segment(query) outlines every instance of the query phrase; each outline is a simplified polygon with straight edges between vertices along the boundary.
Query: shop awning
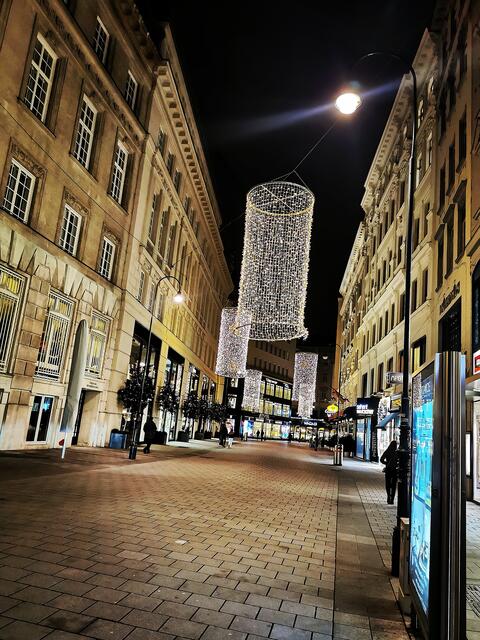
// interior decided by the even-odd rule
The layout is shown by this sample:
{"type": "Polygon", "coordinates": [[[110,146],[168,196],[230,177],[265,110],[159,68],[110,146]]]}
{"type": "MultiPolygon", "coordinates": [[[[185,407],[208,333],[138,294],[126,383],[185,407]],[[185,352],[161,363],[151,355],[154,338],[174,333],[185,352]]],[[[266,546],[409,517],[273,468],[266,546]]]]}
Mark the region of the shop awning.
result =
{"type": "Polygon", "coordinates": [[[382,419],[382,420],[377,423],[377,428],[380,428],[385,429],[388,423],[394,419],[399,415],[399,412],[393,412],[388,414],[382,419]]]}

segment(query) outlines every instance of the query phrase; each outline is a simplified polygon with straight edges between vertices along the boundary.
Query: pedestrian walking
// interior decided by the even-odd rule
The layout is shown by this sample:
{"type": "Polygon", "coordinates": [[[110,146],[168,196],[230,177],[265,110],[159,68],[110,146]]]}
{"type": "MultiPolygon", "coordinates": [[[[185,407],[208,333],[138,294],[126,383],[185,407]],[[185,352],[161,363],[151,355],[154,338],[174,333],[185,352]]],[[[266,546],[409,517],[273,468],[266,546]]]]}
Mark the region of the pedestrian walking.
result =
{"type": "Polygon", "coordinates": [[[154,441],[157,430],[156,425],[152,417],[153,416],[149,416],[146,421],[144,427],[144,442],[146,446],[144,447],[143,451],[145,454],[149,454],[151,445],[154,441]]]}
{"type": "Polygon", "coordinates": [[[262,428],[261,433],[260,440],[263,441],[265,439],[264,434],[264,432],[262,428]]]}
{"type": "Polygon", "coordinates": [[[226,446],[226,442],[228,434],[228,430],[225,422],[222,422],[220,429],[220,433],[219,444],[224,447],[226,446]]]}
{"type": "Polygon", "coordinates": [[[385,482],[387,497],[387,504],[394,504],[394,502],[396,491],[398,475],[398,459],[397,442],[393,439],[381,457],[380,462],[385,465],[383,471],[385,474],[385,482]]]}
{"type": "Polygon", "coordinates": [[[260,438],[260,430],[257,430],[256,433],[256,437],[258,441],[260,438]]]}
{"type": "Polygon", "coordinates": [[[292,441],[293,436],[291,432],[289,432],[288,437],[288,443],[290,444],[292,441]]]}

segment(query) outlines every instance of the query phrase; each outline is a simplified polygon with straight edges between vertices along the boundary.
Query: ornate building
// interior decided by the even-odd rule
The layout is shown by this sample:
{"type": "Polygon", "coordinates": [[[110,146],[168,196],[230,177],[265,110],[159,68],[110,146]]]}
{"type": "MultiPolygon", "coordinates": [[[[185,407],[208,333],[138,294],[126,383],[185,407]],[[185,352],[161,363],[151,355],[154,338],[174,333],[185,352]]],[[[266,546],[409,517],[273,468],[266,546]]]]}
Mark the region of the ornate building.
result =
{"type": "MultiPolygon", "coordinates": [[[[159,51],[150,39],[133,2],[34,0],[4,0],[0,5],[0,65],[3,87],[0,108],[0,217],[0,448],[57,446],[62,436],[59,431],[69,377],[74,337],[80,320],[86,320],[90,330],[84,386],[72,443],[104,445],[112,428],[121,426],[122,411],[116,395],[128,375],[130,362],[141,361],[153,310],[152,365],[158,387],[166,376],[182,394],[188,384],[211,393],[221,393],[213,368],[220,309],[232,286],[218,231],[220,218],[176,54],[168,26],[159,51]],[[180,287],[186,296],[186,305],[173,311],[169,295],[180,287]],[[175,275],[181,283],[174,288],[165,276],[175,275]]],[[[171,434],[175,435],[176,416],[170,416],[171,434]]]]}
{"type": "MultiPolygon", "coordinates": [[[[411,140],[411,80],[407,74],[402,81],[365,183],[365,194],[361,203],[366,215],[359,226],[341,286],[337,333],[342,352],[336,366],[341,395],[350,399],[366,398],[374,394],[385,396],[393,403],[399,401],[400,387],[387,381],[386,373],[402,371],[404,302],[404,272],[408,169],[411,140]]],[[[418,79],[417,141],[416,150],[411,317],[412,370],[418,368],[436,349],[430,328],[433,306],[433,266],[432,233],[435,186],[435,131],[437,58],[435,45],[430,34],[425,32],[413,63],[418,79]]],[[[376,435],[370,425],[363,425],[365,429],[362,449],[367,459],[376,458],[384,443],[376,444],[376,435]]],[[[391,432],[384,439],[391,438],[391,432]]]]}

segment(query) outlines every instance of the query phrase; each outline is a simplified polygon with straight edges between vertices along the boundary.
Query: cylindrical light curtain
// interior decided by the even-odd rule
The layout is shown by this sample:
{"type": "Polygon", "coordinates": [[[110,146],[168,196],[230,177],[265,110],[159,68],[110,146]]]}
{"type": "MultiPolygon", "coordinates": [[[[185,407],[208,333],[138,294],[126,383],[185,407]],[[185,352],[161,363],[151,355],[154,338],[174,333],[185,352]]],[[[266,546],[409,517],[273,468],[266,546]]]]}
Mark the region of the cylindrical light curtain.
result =
{"type": "Polygon", "coordinates": [[[245,377],[242,408],[254,412],[259,412],[260,408],[260,395],[262,372],[258,370],[247,369],[245,377]]]}
{"type": "Polygon", "coordinates": [[[300,385],[309,385],[314,389],[316,385],[316,380],[318,361],[318,354],[309,352],[297,352],[295,355],[295,362],[292,395],[293,400],[299,400],[299,389],[300,385]]]}
{"type": "Polygon", "coordinates": [[[303,186],[287,182],[272,182],[255,186],[247,196],[245,232],[238,309],[252,313],[251,339],[268,340],[286,340],[306,336],[308,332],[304,325],[304,313],[306,298],[311,231],[314,201],[314,195],[303,186]]]}
{"type": "Polygon", "coordinates": [[[313,406],[315,402],[315,388],[310,385],[306,385],[302,384],[299,389],[298,408],[297,412],[300,417],[307,418],[311,417],[312,413],[313,406]]]}
{"type": "Polygon", "coordinates": [[[222,309],[216,366],[215,370],[217,374],[225,377],[236,378],[241,378],[245,377],[251,316],[249,313],[239,313],[236,307],[222,309]]]}

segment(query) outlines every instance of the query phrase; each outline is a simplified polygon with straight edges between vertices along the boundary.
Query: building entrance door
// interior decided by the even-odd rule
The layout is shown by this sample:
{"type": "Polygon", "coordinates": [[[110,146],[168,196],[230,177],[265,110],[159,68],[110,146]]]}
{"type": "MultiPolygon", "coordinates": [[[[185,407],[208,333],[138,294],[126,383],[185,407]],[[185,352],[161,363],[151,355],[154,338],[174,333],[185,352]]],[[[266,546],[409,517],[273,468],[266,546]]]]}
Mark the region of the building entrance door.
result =
{"type": "Polygon", "coordinates": [[[72,446],[77,445],[78,441],[78,436],[81,422],[82,418],[83,410],[85,399],[85,390],[82,390],[80,395],[77,414],[75,423],[72,435],[72,440],[71,442],[72,446]]]}

